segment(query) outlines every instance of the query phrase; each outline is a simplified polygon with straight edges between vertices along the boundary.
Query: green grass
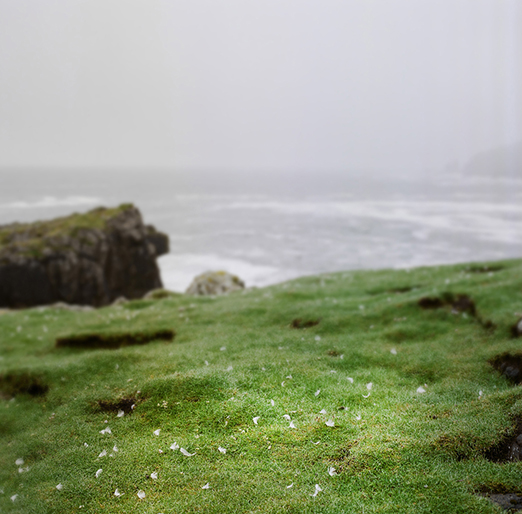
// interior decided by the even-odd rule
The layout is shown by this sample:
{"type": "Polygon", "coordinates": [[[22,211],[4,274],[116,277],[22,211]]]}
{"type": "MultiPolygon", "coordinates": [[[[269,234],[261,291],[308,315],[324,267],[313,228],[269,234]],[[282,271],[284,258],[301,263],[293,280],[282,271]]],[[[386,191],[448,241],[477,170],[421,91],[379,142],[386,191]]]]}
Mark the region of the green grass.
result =
{"type": "Polygon", "coordinates": [[[196,298],[179,295],[83,312],[40,308],[0,314],[0,438],[0,512],[19,513],[281,513],[493,513],[499,510],[478,492],[522,490],[522,462],[494,463],[485,457],[505,436],[513,433],[517,416],[522,416],[522,393],[486,362],[499,353],[520,351],[522,340],[511,337],[510,328],[522,313],[522,260],[493,263],[501,268],[483,272],[465,265],[399,270],[348,272],[306,277],[279,285],[216,298],[196,298]],[[116,349],[56,348],[56,338],[78,334],[144,333],[168,329],[176,331],[174,342],[159,341],[116,349]],[[422,296],[438,296],[446,293],[467,294],[474,300],[481,319],[494,321],[497,330],[488,330],[472,316],[452,313],[450,307],[424,311],[416,304],[422,296]],[[118,418],[116,406],[121,399],[136,401],[133,412],[118,418]],[[317,325],[300,329],[290,327],[294,319],[321,320],[317,325]],[[169,448],[174,442],[196,456],[188,457],[169,448]],[[35,383],[45,389],[30,395],[28,387],[35,383]],[[141,501],[136,494],[141,489],[147,495],[141,501]],[[323,490],[312,497],[317,483],[323,490]],[[288,414],[296,428],[289,428],[288,414]],[[112,433],[99,433],[108,426],[112,433]],[[123,496],[113,496],[117,487],[123,496]]]}

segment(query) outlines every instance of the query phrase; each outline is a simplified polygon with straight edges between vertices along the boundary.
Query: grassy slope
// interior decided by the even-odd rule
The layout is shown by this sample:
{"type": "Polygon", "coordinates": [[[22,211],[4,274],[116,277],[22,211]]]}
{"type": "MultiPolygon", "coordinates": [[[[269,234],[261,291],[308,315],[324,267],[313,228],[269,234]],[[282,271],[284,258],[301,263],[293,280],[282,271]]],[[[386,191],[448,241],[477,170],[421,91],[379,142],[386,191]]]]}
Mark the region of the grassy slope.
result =
{"type": "Polygon", "coordinates": [[[51,387],[45,398],[19,394],[14,400],[0,400],[0,512],[45,514],[82,512],[129,513],[233,512],[356,513],[493,513],[497,508],[472,492],[481,488],[519,490],[522,482],[522,463],[497,464],[488,461],[481,455],[513,427],[513,416],[522,415],[522,393],[488,366],[487,359],[503,351],[520,349],[522,340],[510,338],[509,329],[522,309],[522,261],[507,261],[502,270],[491,273],[468,273],[465,265],[392,271],[350,272],[303,278],[285,284],[215,299],[178,296],[156,301],[134,301],[122,307],[83,312],[35,309],[0,315],[0,371],[37,376],[51,387]],[[160,342],[114,350],[54,349],[56,336],[88,331],[134,330],[174,328],[178,334],[173,343],[160,342]],[[468,294],[476,301],[479,312],[499,325],[493,334],[470,317],[458,316],[445,309],[425,311],[416,306],[418,298],[448,291],[468,294]],[[123,417],[95,410],[96,401],[126,396],[139,398],[134,413],[123,417]],[[320,324],[309,329],[290,329],[290,322],[295,318],[321,318],[320,324]],[[196,455],[189,458],[168,448],[174,442],[196,455]],[[23,458],[30,470],[18,473],[17,458],[23,458]],[[369,381],[373,383],[370,397],[364,399],[369,381]],[[292,429],[283,414],[289,414],[296,428],[292,429]],[[392,290],[413,286],[413,290],[399,293],[392,290]],[[115,456],[97,457],[104,449],[115,456]],[[136,494],[139,489],[147,494],[141,501],[136,494]],[[338,474],[330,477],[328,467],[334,467],[338,474]],[[99,433],[109,425],[113,434],[99,433]],[[316,483],[323,489],[312,497],[316,483]],[[415,392],[426,383],[426,394],[415,392]],[[335,428],[324,425],[333,418],[335,428]],[[112,495],[117,487],[124,496],[112,495]]]}

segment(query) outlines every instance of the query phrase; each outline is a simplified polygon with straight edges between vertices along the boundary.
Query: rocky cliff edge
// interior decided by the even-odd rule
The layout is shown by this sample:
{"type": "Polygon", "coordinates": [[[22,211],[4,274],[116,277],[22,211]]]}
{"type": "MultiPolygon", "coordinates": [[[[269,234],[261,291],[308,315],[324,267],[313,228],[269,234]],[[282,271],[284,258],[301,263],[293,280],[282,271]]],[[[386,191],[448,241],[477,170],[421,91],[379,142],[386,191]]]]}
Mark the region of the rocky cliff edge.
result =
{"type": "Polygon", "coordinates": [[[151,290],[163,287],[155,258],[170,251],[168,236],[158,231],[152,226],[144,224],[139,210],[131,204],[125,204],[115,208],[98,208],[83,214],[77,214],[57,219],[26,224],[16,223],[0,226],[0,307],[21,308],[63,302],[73,304],[99,306],[108,305],[118,297],[139,298],[151,290]]]}

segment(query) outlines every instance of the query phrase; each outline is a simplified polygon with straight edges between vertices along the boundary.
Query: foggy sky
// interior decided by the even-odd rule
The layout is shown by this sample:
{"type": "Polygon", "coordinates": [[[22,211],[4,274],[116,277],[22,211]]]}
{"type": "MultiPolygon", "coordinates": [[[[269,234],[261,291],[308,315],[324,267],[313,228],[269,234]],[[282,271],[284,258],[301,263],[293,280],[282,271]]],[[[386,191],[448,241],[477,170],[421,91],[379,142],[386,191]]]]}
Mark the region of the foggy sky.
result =
{"type": "Polygon", "coordinates": [[[442,168],[450,161],[465,162],[472,154],[522,139],[522,1],[516,0],[5,0],[0,0],[0,166],[124,167],[129,166],[222,169],[269,169],[442,168]]]}

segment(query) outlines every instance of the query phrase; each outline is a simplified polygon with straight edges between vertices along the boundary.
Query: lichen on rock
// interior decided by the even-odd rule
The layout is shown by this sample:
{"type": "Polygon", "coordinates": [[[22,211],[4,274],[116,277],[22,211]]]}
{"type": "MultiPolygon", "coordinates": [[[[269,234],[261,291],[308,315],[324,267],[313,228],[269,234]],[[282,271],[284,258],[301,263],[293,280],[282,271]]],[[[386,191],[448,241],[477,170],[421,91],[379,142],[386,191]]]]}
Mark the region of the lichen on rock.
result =
{"type": "Polygon", "coordinates": [[[116,208],[97,208],[86,213],[27,224],[15,223],[0,227],[0,307],[21,308],[64,302],[70,304],[99,306],[108,305],[121,296],[131,299],[140,298],[149,291],[162,287],[156,258],[168,251],[168,237],[151,226],[144,226],[139,210],[131,204],[123,204],[116,208]]]}
{"type": "Polygon", "coordinates": [[[203,296],[208,295],[210,296],[227,294],[234,291],[238,291],[245,288],[245,284],[240,278],[225,271],[208,271],[196,277],[186,291],[186,294],[191,295],[203,296]]]}

